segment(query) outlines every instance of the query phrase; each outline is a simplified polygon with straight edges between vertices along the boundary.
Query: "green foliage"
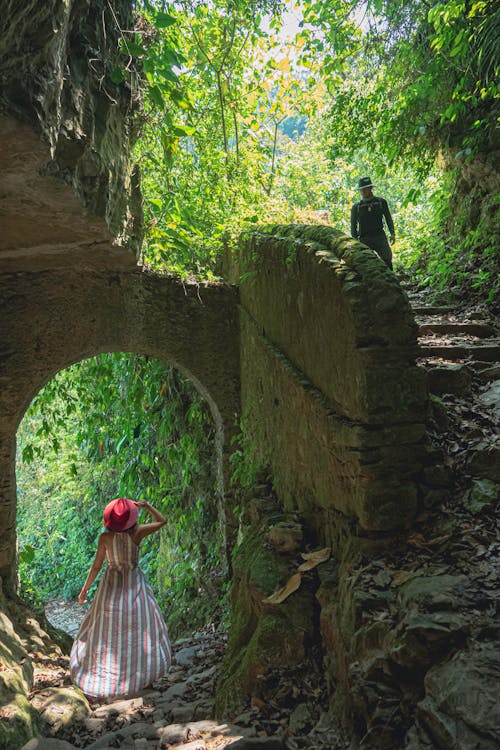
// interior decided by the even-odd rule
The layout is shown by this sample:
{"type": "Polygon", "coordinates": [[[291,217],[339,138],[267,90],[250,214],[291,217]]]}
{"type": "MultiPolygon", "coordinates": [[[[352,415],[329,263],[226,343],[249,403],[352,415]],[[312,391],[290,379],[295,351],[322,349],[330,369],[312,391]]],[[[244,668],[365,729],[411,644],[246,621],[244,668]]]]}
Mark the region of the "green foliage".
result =
{"type": "MultiPolygon", "coordinates": [[[[182,101],[176,94],[164,108],[149,98],[136,154],[142,168],[147,230],[144,261],[148,267],[181,275],[212,279],[217,273],[218,259],[228,236],[237,236],[248,224],[258,220],[287,221],[294,212],[275,188],[283,153],[305,128],[305,117],[318,106],[320,88],[311,80],[305,87],[303,71],[296,69],[291,58],[291,47],[285,49],[262,30],[262,13],[270,13],[271,25],[277,25],[278,2],[234,2],[230,0],[218,0],[212,3],[182,2],[175,6],[176,24],[165,28],[156,27],[150,3],[144,3],[144,16],[152,30],[148,44],[148,55],[156,60],[161,46],[175,50],[183,62],[174,67],[177,77],[176,86],[184,92],[182,101]]],[[[161,86],[156,80],[157,64],[148,63],[146,73],[149,87],[161,86]]]]}
{"type": "Polygon", "coordinates": [[[236,487],[244,490],[250,488],[255,485],[262,470],[264,468],[262,462],[258,457],[258,452],[254,443],[250,436],[245,424],[246,420],[242,418],[240,431],[232,438],[232,452],[230,458],[231,472],[231,483],[236,487]]]}
{"type": "MultiPolygon", "coordinates": [[[[320,211],[328,210],[330,222],[348,232],[349,207],[357,195],[351,188],[360,174],[368,173],[377,179],[397,216],[398,243],[396,251],[404,265],[415,267],[429,261],[427,276],[432,284],[458,278],[461,255],[468,253],[467,267],[478,267],[471,279],[488,293],[495,275],[490,250],[491,225],[463,211],[464,227],[461,237],[440,219],[441,200],[433,183],[442,173],[453,172],[454,161],[470,172],[472,160],[485,158],[498,114],[497,69],[500,14],[491,0],[448,0],[429,6],[412,0],[320,3],[307,0],[298,6],[304,20],[292,42],[279,35],[279,5],[219,0],[213,3],[184,2],[164,8],[176,22],[157,23],[153,4],[143,3],[146,54],[139,50],[150,90],[162,89],[164,107],[157,96],[149,97],[137,155],[142,165],[148,235],[143,257],[148,267],[208,279],[217,275],[219,257],[225,244],[253,224],[321,221],[320,211]],[[269,33],[263,32],[262,14],[270,10],[269,33]],[[175,76],[166,82],[161,78],[167,68],[175,76]],[[405,192],[394,181],[403,173],[405,192]]],[[[448,200],[457,190],[448,179],[448,200]]]]}
{"type": "Polygon", "coordinates": [[[407,193],[395,196],[396,218],[400,260],[423,276],[433,287],[457,286],[493,299],[498,270],[492,249],[499,238],[488,205],[499,181],[493,165],[488,165],[499,114],[497,86],[500,44],[500,9],[492,0],[473,2],[450,0],[430,4],[407,0],[370,0],[353,4],[304,2],[304,17],[316,27],[302,30],[304,64],[321,55],[331,100],[329,117],[332,136],[328,145],[334,173],[347,164],[354,177],[369,174],[392,192],[391,179],[403,174],[407,193]],[[432,183],[435,178],[441,179],[443,187],[439,190],[432,183]]]}
{"type": "Polygon", "coordinates": [[[29,596],[37,592],[44,599],[54,596],[76,597],[92,561],[101,527],[103,507],[115,496],[146,499],[165,513],[169,521],[160,534],[148,537],[143,541],[141,563],[166,611],[174,633],[204,624],[218,606],[226,573],[222,558],[222,536],[218,526],[218,509],[213,421],[207,406],[188,381],[173,369],[156,360],[127,354],[107,354],[79,363],[58,374],[36,397],[19,428],[18,492],[19,496],[18,532],[20,543],[20,572],[23,589],[29,596]]]}

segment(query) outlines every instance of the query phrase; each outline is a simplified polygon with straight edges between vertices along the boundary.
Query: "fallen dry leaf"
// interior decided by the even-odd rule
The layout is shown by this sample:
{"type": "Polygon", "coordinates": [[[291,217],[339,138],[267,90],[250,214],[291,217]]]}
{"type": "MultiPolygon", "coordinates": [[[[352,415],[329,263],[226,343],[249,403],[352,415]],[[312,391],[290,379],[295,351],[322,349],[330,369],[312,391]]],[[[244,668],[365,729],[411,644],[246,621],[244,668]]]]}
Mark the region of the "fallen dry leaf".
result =
{"type": "Polygon", "coordinates": [[[314,568],[318,565],[326,561],[330,558],[331,550],[329,547],[309,553],[301,553],[301,557],[306,561],[298,566],[298,571],[304,572],[310,570],[314,568]]]}
{"type": "Polygon", "coordinates": [[[252,696],[250,702],[252,707],[259,708],[257,709],[262,709],[266,707],[266,703],[261,699],[256,696],[252,696]]]}
{"type": "Polygon", "coordinates": [[[300,572],[293,574],[282,588],[278,590],[268,597],[263,599],[263,602],[271,604],[279,604],[286,600],[289,596],[299,588],[302,576],[300,572]]]}
{"type": "Polygon", "coordinates": [[[306,561],[298,566],[297,570],[301,572],[305,572],[314,568],[319,564],[317,561],[311,560],[306,560],[306,561]]]}
{"type": "Polygon", "coordinates": [[[400,570],[393,573],[391,585],[398,586],[402,585],[405,582],[422,574],[416,571],[410,571],[400,570]]]}
{"type": "Polygon", "coordinates": [[[407,541],[409,545],[420,547],[426,546],[425,538],[422,534],[418,532],[414,532],[408,536],[407,541]]]}
{"type": "Polygon", "coordinates": [[[305,560],[315,560],[318,564],[325,561],[329,559],[331,552],[331,548],[327,547],[322,549],[313,551],[308,553],[301,553],[301,557],[305,560]]]}

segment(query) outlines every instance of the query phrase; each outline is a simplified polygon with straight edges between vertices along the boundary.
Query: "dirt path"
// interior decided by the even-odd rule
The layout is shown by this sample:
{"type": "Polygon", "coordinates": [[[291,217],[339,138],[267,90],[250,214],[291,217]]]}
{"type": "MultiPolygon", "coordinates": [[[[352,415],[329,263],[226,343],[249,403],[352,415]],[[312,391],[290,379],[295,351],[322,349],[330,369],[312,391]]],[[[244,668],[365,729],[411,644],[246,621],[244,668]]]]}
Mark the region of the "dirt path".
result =
{"type": "Polygon", "coordinates": [[[55,627],[66,632],[74,638],[77,634],[79,627],[88,608],[88,605],[80,604],[76,601],[72,600],[68,601],[61,598],[53,599],[46,603],[45,608],[45,613],[50,623],[55,627]]]}

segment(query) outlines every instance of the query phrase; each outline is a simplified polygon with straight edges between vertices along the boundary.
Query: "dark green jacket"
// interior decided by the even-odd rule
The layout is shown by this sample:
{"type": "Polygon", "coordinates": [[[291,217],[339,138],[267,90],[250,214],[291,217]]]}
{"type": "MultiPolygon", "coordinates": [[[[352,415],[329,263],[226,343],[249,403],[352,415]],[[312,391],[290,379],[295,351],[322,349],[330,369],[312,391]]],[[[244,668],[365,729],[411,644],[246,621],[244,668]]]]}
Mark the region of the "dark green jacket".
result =
{"type": "Polygon", "coordinates": [[[365,237],[374,237],[384,234],[383,217],[385,220],[391,237],[395,235],[394,226],[387,202],[384,198],[374,196],[368,200],[362,200],[353,205],[351,211],[351,234],[353,238],[358,239],[365,237]]]}

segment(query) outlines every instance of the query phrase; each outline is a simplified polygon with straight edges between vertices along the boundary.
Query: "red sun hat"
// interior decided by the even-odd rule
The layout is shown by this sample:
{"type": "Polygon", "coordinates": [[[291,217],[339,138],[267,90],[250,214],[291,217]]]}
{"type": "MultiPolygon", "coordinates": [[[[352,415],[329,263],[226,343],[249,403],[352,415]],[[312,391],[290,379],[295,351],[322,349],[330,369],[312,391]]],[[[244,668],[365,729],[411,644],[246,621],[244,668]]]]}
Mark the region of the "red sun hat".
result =
{"type": "Polygon", "coordinates": [[[136,523],[138,515],[138,508],[134,501],[126,498],[117,498],[108,503],[104,510],[104,523],[106,527],[112,531],[123,531],[129,529],[136,523]]]}

